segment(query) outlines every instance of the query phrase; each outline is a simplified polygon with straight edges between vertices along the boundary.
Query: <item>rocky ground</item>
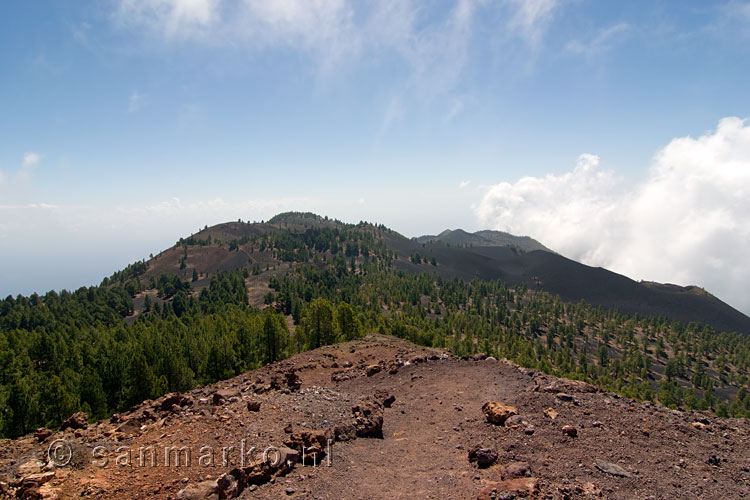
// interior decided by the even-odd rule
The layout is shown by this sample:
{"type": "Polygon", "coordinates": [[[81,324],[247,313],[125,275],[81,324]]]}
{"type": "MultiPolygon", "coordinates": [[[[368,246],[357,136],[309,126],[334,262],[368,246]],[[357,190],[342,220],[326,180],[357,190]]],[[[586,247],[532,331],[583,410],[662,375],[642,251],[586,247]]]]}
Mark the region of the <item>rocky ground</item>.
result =
{"type": "Polygon", "coordinates": [[[510,499],[514,498],[711,499],[750,498],[750,425],[747,421],[721,419],[705,413],[681,412],[600,392],[588,384],[558,379],[493,358],[460,360],[438,350],[423,348],[392,337],[372,335],[360,340],[318,349],[217,384],[146,402],[129,412],[95,424],[88,424],[84,415],[73,416],[59,432],[41,430],[17,440],[0,442],[0,498],[113,498],[204,499],[209,498],[390,499],[510,499]]]}

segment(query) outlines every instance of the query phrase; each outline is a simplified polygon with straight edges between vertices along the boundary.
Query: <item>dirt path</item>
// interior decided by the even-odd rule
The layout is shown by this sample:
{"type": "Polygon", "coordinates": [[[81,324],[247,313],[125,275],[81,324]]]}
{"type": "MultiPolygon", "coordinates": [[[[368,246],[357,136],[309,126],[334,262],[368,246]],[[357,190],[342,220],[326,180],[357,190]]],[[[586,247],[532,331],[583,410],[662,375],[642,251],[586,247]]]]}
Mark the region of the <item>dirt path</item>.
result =
{"type": "MultiPolygon", "coordinates": [[[[291,437],[287,430],[334,429],[352,420],[352,406],[381,390],[397,399],[383,410],[382,438],[364,437],[333,443],[329,459],[316,467],[297,464],[292,470],[243,489],[239,497],[247,499],[474,499],[484,487],[490,490],[510,478],[533,486],[528,495],[533,498],[689,499],[750,498],[750,425],[745,421],[719,419],[711,415],[676,411],[595,391],[589,386],[548,376],[496,360],[460,360],[389,337],[376,335],[351,343],[325,347],[215,385],[142,405],[129,414],[79,430],[53,434],[39,442],[33,435],[4,445],[0,470],[12,482],[21,475],[17,467],[34,457],[43,457],[50,442],[63,436],[78,447],[76,458],[69,466],[55,468],[53,476],[39,488],[49,498],[176,498],[181,489],[209,481],[239,465],[239,450],[230,451],[228,464],[221,464],[221,447],[239,446],[243,439],[260,451],[269,445],[280,446],[291,437]],[[519,413],[502,426],[488,424],[481,408],[489,400],[514,406],[519,413]],[[163,447],[188,447],[192,452],[190,467],[163,466],[163,447]],[[492,466],[480,468],[468,459],[472,447],[497,454],[492,466]],[[150,446],[162,452],[155,466],[137,466],[139,448],[150,446]],[[217,451],[216,462],[208,466],[197,463],[203,445],[217,451]],[[87,457],[95,446],[102,446],[111,462],[104,466],[87,457]],[[132,464],[116,465],[117,447],[134,450],[132,464]],[[300,389],[284,377],[293,371],[299,377],[300,389]],[[260,411],[249,411],[248,400],[261,403],[260,411]]],[[[491,493],[481,498],[512,498],[525,495],[523,489],[510,493],[491,493]]]]}

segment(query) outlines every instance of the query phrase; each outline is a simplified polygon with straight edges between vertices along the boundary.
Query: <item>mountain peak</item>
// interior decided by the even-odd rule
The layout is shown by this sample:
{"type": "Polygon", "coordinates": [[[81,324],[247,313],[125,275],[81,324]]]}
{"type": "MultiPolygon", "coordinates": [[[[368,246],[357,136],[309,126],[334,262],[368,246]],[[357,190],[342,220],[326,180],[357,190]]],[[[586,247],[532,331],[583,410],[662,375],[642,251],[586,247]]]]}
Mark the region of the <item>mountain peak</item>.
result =
{"type": "Polygon", "coordinates": [[[472,233],[466,231],[460,228],[453,230],[447,229],[437,235],[426,235],[415,238],[418,243],[442,243],[454,246],[503,247],[512,247],[522,251],[527,252],[539,250],[554,253],[554,252],[536,240],[528,236],[516,236],[506,232],[491,230],[483,230],[472,233]]]}

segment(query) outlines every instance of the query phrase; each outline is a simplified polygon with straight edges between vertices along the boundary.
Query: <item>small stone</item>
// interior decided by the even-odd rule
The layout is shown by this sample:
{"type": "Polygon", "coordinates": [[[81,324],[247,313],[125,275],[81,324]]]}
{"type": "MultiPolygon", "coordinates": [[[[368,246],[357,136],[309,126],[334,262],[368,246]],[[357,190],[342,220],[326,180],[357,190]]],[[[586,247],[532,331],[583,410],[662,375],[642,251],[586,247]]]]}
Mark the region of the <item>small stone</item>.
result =
{"type": "Polygon", "coordinates": [[[374,375],[382,370],[381,366],[379,365],[373,364],[375,365],[369,365],[365,368],[365,372],[368,377],[370,377],[374,375]]]}
{"type": "Polygon", "coordinates": [[[595,462],[595,467],[603,472],[619,477],[624,477],[629,478],[633,476],[632,474],[620,466],[616,464],[610,463],[602,460],[596,459],[595,462]]]}
{"type": "Polygon", "coordinates": [[[503,479],[511,479],[523,477],[529,477],[531,474],[531,468],[527,462],[513,462],[506,465],[503,471],[503,479]]]}
{"type": "Polygon", "coordinates": [[[577,428],[571,425],[566,425],[561,428],[563,433],[570,437],[574,437],[573,438],[577,437],[578,433],[577,428]]]}

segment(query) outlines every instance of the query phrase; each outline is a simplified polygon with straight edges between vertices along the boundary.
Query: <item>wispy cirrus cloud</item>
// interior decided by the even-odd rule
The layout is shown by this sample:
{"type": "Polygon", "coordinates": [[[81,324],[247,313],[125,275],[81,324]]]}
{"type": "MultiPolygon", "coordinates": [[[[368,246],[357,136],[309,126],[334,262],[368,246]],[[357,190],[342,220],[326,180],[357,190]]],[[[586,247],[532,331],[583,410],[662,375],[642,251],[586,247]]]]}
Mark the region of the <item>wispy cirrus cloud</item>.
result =
{"type": "Polygon", "coordinates": [[[631,26],[626,23],[617,23],[617,24],[601,29],[588,38],[573,40],[569,42],[565,45],[565,49],[572,54],[581,55],[590,59],[600,55],[612,49],[626,37],[631,30],[631,26]]]}
{"type": "Polygon", "coordinates": [[[511,30],[525,39],[527,43],[534,47],[538,46],[547,28],[553,17],[556,10],[560,5],[560,0],[506,0],[507,4],[511,7],[511,14],[508,26],[511,30]]]}
{"type": "Polygon", "coordinates": [[[269,50],[288,50],[301,53],[309,57],[321,75],[344,74],[354,64],[376,61],[395,56],[406,65],[405,80],[398,91],[428,102],[455,89],[466,67],[473,40],[475,19],[480,11],[497,13],[504,21],[508,36],[521,38],[530,46],[538,45],[559,4],[559,0],[505,0],[501,2],[488,2],[472,0],[457,0],[446,10],[408,0],[385,0],[370,4],[348,0],[291,0],[281,1],[247,0],[232,2],[221,0],[120,0],[114,15],[116,23],[125,29],[140,29],[154,39],[173,44],[188,41],[255,52],[269,50]]]}
{"type": "Polygon", "coordinates": [[[115,13],[115,20],[123,26],[132,27],[142,27],[157,33],[167,39],[183,39],[202,38],[208,35],[212,27],[219,23],[221,0],[120,0],[115,13]]]}

